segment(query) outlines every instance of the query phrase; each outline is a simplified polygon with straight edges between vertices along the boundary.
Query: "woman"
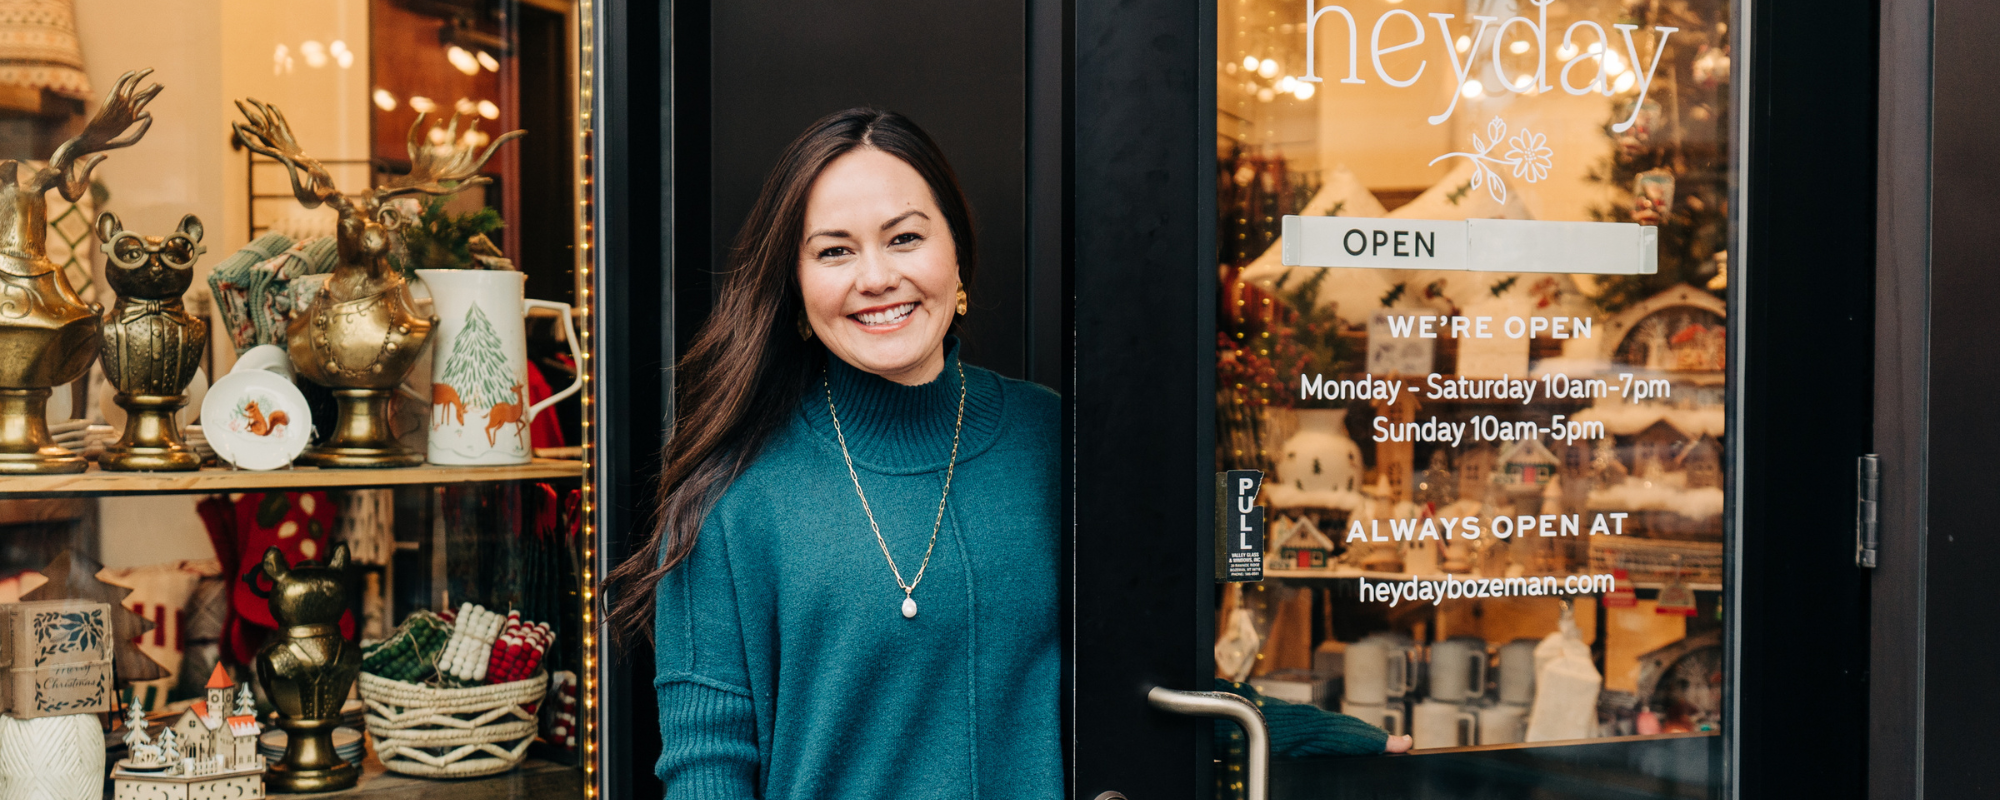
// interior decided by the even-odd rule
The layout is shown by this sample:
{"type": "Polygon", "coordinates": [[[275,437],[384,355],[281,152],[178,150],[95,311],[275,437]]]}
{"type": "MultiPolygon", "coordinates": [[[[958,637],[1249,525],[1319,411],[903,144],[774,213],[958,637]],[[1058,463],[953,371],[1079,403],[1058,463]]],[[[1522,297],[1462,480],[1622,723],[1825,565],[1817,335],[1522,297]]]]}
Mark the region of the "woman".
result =
{"type": "Polygon", "coordinates": [[[664,454],[659,527],[647,545],[611,577],[624,587],[613,621],[653,632],[664,748],[656,767],[670,798],[1058,797],[1062,794],[1058,710],[1058,397],[1046,389],[961,363],[952,327],[967,310],[977,254],[969,210],[947,161],[927,135],[901,115],[855,108],[814,122],[781,156],[735,242],[718,304],[679,367],[674,435],[664,454]]]}

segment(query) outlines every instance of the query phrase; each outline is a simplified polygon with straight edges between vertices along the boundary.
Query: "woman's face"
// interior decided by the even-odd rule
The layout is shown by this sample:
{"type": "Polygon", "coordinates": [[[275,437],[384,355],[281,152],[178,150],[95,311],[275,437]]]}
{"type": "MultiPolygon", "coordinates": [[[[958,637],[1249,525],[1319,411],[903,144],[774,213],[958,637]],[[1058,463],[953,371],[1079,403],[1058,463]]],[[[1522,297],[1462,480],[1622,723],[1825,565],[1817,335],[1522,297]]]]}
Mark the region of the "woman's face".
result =
{"type": "Polygon", "coordinates": [[[955,243],[928,186],[919,173],[901,159],[870,147],[841,156],[828,165],[813,185],[807,201],[798,272],[808,323],[830,352],[853,367],[908,386],[928,383],[943,369],[943,338],[954,316],[959,279],[955,243]]]}

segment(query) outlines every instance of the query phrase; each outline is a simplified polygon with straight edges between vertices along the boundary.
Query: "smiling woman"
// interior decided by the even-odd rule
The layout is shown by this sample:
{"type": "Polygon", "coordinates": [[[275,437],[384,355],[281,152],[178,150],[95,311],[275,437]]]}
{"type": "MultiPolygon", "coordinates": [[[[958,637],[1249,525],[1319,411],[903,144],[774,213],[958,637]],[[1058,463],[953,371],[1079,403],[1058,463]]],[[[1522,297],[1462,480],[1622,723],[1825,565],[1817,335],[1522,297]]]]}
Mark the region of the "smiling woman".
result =
{"type": "Polygon", "coordinates": [[[961,363],[953,323],[965,310],[977,252],[969,210],[943,153],[913,122],[891,112],[853,108],[811,125],[781,156],[738,236],[718,303],[677,370],[676,417],[659,487],[660,523],[645,547],[611,575],[620,592],[613,619],[625,633],[650,632],[655,646],[663,747],[656,769],[670,798],[957,796],[1060,797],[1058,575],[1059,406],[1054,392],[961,363]]]}
{"type": "Polygon", "coordinates": [[[934,380],[943,366],[943,335],[965,304],[955,238],[923,177],[904,160],[877,149],[857,149],[829,164],[808,197],[798,275],[806,321],[832,354],[860,369],[908,386],[934,380]]]}

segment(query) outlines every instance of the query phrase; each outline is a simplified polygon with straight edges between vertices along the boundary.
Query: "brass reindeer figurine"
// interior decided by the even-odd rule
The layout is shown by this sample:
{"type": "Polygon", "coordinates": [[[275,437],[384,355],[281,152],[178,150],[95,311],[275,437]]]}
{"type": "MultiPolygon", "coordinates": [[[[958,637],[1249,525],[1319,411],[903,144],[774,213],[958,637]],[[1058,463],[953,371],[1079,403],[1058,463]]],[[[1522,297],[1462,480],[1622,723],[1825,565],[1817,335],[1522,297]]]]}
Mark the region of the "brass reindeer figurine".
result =
{"type": "Polygon", "coordinates": [[[151,69],[123,74],[83,131],[60,146],[45,167],[21,181],[17,160],[0,160],[0,474],[75,473],[88,468],[82,457],[54,444],[47,427],[46,403],[53,389],[82,377],[98,356],[102,338],[99,304],[85,304],[57,265],[46,256],[47,209],[46,192],[56,188],[67,201],[78,202],[89,189],[91,172],[105,157],[103,152],[137,144],[153,122],[145,107],[163,88],[157,84],[143,84],[151,69]]]}
{"type": "Polygon", "coordinates": [[[457,114],[446,129],[448,145],[429,145],[422,114],[409,133],[410,172],[355,198],[336,189],[326,168],[303,152],[279,108],[250,99],[236,103],[246,120],[233,126],[242,143],[256,153],[278,160],[288,168],[296,199],[308,209],[331,203],[338,215],[337,263],[324,288],[306,308],[295,309],[288,328],[288,349],[298,373],[333,390],[340,407],[329,437],[303,455],[300,462],[320,467],[400,467],[421,465],[425,455],[400,445],[389,425],[392,397],[429,340],[436,317],[419,315],[404,276],[388,261],[393,239],[405,220],[385,202],[404,195],[447,195],[491,181],[478,172],[502,145],[525,134],[519,130],[496,137],[481,155],[459,143],[457,114]]]}

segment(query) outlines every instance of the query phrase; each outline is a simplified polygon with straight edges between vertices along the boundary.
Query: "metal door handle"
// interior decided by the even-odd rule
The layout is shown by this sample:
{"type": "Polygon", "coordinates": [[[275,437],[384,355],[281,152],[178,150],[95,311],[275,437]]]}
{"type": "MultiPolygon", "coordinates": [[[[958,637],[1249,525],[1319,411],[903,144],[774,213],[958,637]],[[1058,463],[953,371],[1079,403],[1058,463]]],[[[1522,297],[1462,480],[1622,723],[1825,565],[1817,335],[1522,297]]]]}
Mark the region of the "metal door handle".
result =
{"type": "Polygon", "coordinates": [[[1156,686],[1148,691],[1148,701],[1154,707],[1168,712],[1190,716],[1226,719],[1236,722],[1243,730],[1247,740],[1248,762],[1246,766],[1245,784],[1247,800],[1267,800],[1269,748],[1268,732],[1261,712],[1253,702],[1240,696],[1224,692],[1195,692],[1174,690],[1156,686]]]}

